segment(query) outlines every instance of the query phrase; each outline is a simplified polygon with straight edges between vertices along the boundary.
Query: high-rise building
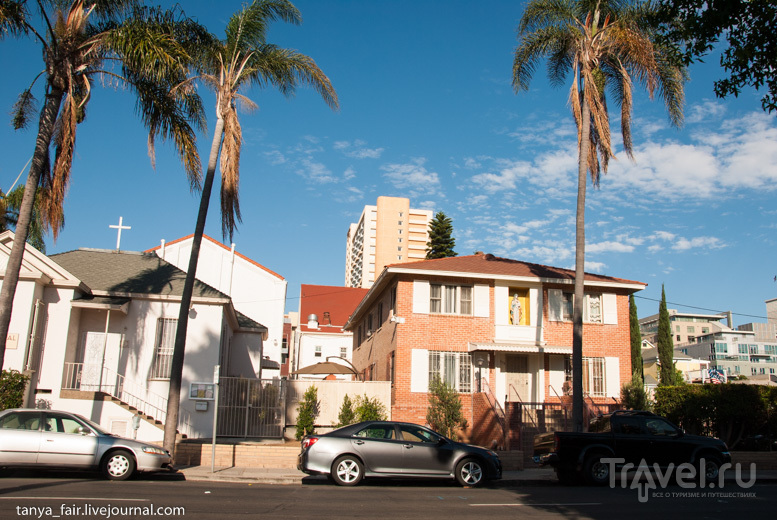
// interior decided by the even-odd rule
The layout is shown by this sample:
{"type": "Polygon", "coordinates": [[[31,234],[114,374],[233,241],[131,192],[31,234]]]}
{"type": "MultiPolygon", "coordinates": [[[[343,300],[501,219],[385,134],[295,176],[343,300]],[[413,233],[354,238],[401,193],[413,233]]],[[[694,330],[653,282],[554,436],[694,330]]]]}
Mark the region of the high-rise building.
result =
{"type": "Polygon", "coordinates": [[[350,225],[347,236],[346,255],[345,286],[354,287],[370,288],[378,276],[386,265],[425,259],[428,239],[428,227],[432,217],[432,211],[428,210],[411,209],[409,199],[404,198],[380,196],[377,200],[377,206],[365,206],[358,222],[350,225]]]}

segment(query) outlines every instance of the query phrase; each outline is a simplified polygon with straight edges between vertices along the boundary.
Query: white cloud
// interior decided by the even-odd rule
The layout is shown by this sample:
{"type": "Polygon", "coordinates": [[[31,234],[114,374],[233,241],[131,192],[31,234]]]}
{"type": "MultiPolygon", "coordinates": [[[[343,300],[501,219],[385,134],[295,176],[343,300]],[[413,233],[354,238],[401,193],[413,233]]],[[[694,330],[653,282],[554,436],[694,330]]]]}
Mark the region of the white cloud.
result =
{"type": "Polygon", "coordinates": [[[315,161],[309,158],[305,158],[300,161],[301,167],[298,171],[299,174],[306,178],[318,183],[331,183],[339,181],[323,163],[315,161]]]}
{"type": "Polygon", "coordinates": [[[333,146],[334,149],[342,152],[347,156],[352,158],[363,159],[370,158],[375,159],[380,158],[385,148],[366,148],[366,142],[360,140],[356,140],[352,143],[348,141],[336,141],[333,146]]]}
{"type": "Polygon", "coordinates": [[[725,105],[722,102],[708,99],[701,103],[690,106],[686,111],[685,123],[690,124],[694,124],[718,119],[725,113],[726,109],[725,105]]]}
{"type": "Polygon", "coordinates": [[[415,194],[427,194],[436,193],[440,185],[439,175],[435,172],[428,171],[424,166],[426,160],[423,158],[416,158],[411,163],[397,164],[387,164],[380,167],[385,172],[384,176],[397,188],[408,190],[415,194]]]}
{"type": "Polygon", "coordinates": [[[609,252],[626,253],[632,253],[635,249],[634,245],[625,244],[621,242],[606,241],[604,242],[586,244],[586,252],[595,253],[605,253],[609,252]]]}
{"type": "Polygon", "coordinates": [[[726,247],[725,243],[716,237],[697,237],[692,239],[680,238],[673,244],[673,249],[680,251],[686,251],[692,249],[720,249],[726,247]]]}

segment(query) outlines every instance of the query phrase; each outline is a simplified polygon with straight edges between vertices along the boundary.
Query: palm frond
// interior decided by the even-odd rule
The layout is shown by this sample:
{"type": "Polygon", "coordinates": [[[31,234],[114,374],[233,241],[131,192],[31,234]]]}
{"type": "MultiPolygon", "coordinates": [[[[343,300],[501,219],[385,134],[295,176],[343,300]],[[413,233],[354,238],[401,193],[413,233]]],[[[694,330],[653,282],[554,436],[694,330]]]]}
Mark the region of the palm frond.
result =
{"type": "Polygon", "coordinates": [[[301,24],[302,20],[301,14],[293,4],[287,0],[254,0],[251,4],[231,17],[226,28],[226,40],[227,54],[231,56],[238,52],[246,53],[253,49],[259,48],[266,43],[266,36],[269,24],[273,21],[278,20],[296,25],[301,24]]]}
{"type": "Polygon", "coordinates": [[[32,93],[31,87],[22,92],[13,106],[12,117],[12,124],[15,130],[23,129],[27,127],[31,119],[37,111],[37,101],[35,97],[32,93]]]}
{"type": "Polygon", "coordinates": [[[8,34],[15,37],[28,31],[29,29],[27,22],[27,18],[29,15],[27,11],[25,2],[16,0],[0,0],[0,41],[8,34]]]}
{"type": "Polygon", "coordinates": [[[222,234],[231,240],[237,223],[242,221],[239,205],[239,165],[242,142],[242,131],[235,108],[231,104],[221,112],[224,119],[224,131],[220,164],[222,178],[221,187],[221,200],[222,234]]]}
{"type": "Polygon", "coordinates": [[[322,98],[330,108],[335,109],[339,107],[338,97],[329,79],[319,67],[312,58],[294,50],[279,48],[272,45],[262,45],[253,55],[244,75],[252,83],[261,87],[271,85],[287,96],[293,95],[298,85],[303,84],[313,88],[322,98]]]}
{"type": "Polygon", "coordinates": [[[68,95],[62,109],[62,113],[59,120],[60,124],[55,139],[55,158],[49,184],[46,188],[42,208],[43,225],[46,230],[51,232],[55,241],[63,225],[64,201],[69,183],[75,147],[78,112],[78,100],[72,95],[68,95]]]}

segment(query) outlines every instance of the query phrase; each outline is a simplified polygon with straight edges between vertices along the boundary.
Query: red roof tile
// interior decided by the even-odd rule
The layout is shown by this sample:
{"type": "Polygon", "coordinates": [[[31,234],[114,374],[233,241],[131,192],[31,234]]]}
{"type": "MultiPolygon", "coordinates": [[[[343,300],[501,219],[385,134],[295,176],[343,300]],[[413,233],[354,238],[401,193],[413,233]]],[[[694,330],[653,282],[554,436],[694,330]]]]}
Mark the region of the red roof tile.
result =
{"type": "MultiPolygon", "coordinates": [[[[503,276],[514,276],[553,279],[574,280],[574,271],[572,270],[498,257],[491,254],[482,254],[452,257],[389,265],[387,268],[391,270],[399,270],[403,269],[480,274],[503,276]]],[[[643,283],[630,280],[589,273],[585,273],[586,281],[646,285],[643,283]]]]}
{"type": "Polygon", "coordinates": [[[367,293],[369,289],[334,286],[312,285],[302,284],[300,291],[300,330],[305,331],[315,330],[307,328],[307,317],[311,314],[317,314],[320,332],[334,332],[341,333],[343,327],[351,315],[367,293]]]}

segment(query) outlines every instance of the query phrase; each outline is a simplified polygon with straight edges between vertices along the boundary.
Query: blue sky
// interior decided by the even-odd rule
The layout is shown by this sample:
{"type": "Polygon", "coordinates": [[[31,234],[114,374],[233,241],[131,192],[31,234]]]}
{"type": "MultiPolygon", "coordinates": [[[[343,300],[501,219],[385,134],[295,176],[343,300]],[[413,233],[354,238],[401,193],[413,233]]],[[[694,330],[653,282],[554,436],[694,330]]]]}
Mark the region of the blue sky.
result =
{"type": "MultiPolygon", "coordinates": [[[[576,136],[567,101],[568,87],[550,88],[543,69],[538,70],[529,92],[514,94],[510,83],[517,24],[525,3],[518,1],[298,1],[304,20],[303,26],[272,25],[269,41],[311,55],[330,78],[339,95],[341,110],[333,113],[313,91],[302,88],[292,100],[266,89],[244,92],[260,106],[257,112],[240,114],[245,141],[242,153],[240,194],[243,220],[234,238],[237,250],[285,277],[289,282],[287,310],[297,310],[300,283],[342,285],[347,226],[381,195],[410,197],[412,207],[444,211],[453,221],[457,252],[462,256],[480,250],[505,257],[573,268],[576,183],[576,136]]],[[[635,92],[634,126],[635,164],[619,150],[598,190],[588,189],[587,222],[587,270],[648,283],[637,302],[640,317],[656,313],[663,283],[671,307],[686,311],[733,311],[735,324],[765,320],[764,300],[777,297],[777,117],[762,112],[757,92],[746,90],[736,99],[715,99],[712,82],[723,74],[713,56],[690,70],[684,128],[672,129],[660,100],[650,101],[643,89],[635,92]]],[[[128,92],[97,86],[85,122],[79,126],[71,186],[66,203],[66,225],[56,242],[46,239],[50,254],[85,247],[114,249],[119,216],[132,228],[122,234],[122,250],[144,250],[193,232],[198,203],[170,146],[159,143],[155,170],[147,157],[146,133],[135,117],[133,100],[128,92]]],[[[1,113],[8,114],[16,97],[42,68],[39,50],[31,40],[3,40],[0,64],[7,73],[0,84],[1,113]]],[[[0,128],[0,188],[8,190],[33,153],[35,129],[14,133],[9,118],[0,128]]],[[[183,1],[184,9],[220,37],[228,17],[240,8],[241,1],[183,1]]],[[[216,186],[206,232],[221,239],[216,186]]],[[[200,153],[206,155],[212,135],[213,98],[206,98],[210,129],[199,138],[200,153]]],[[[620,127],[615,115],[613,133],[620,127]]]]}

